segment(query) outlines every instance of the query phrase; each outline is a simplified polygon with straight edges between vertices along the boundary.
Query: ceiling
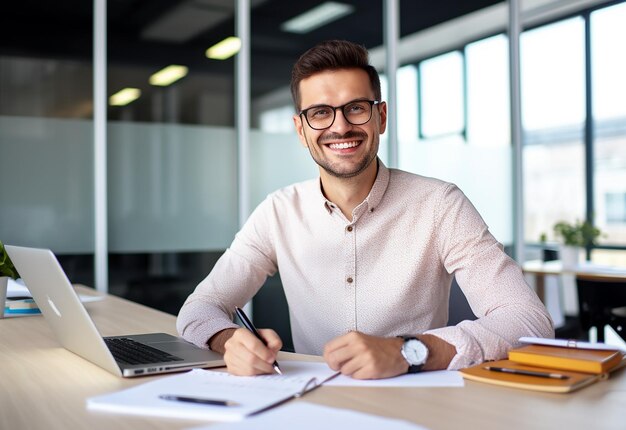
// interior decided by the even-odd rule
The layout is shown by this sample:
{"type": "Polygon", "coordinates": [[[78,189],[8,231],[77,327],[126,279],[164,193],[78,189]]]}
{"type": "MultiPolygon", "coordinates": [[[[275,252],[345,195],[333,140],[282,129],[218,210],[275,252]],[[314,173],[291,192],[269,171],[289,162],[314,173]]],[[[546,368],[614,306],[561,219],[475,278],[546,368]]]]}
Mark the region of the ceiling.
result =
{"type": "MultiPolygon", "coordinates": [[[[148,70],[156,71],[170,64],[183,64],[190,68],[189,76],[206,76],[221,77],[232,82],[234,60],[208,60],[204,54],[206,48],[235,33],[234,0],[108,0],[108,28],[107,49],[109,68],[148,70]]],[[[251,45],[252,95],[256,97],[284,87],[289,81],[291,67],[299,55],[319,41],[327,39],[348,39],[362,44],[371,49],[383,45],[383,0],[337,0],[354,6],[353,13],[305,34],[290,34],[279,29],[281,23],[321,3],[314,0],[250,0],[252,9],[251,20],[251,45]]],[[[0,27],[0,56],[73,60],[90,65],[92,60],[93,2],[82,0],[65,0],[61,2],[44,2],[37,0],[22,0],[3,5],[3,23],[0,27]]],[[[400,0],[400,36],[402,37],[497,3],[503,0],[400,0]]],[[[109,89],[118,85],[111,80],[134,74],[118,72],[109,77],[109,89]]]]}

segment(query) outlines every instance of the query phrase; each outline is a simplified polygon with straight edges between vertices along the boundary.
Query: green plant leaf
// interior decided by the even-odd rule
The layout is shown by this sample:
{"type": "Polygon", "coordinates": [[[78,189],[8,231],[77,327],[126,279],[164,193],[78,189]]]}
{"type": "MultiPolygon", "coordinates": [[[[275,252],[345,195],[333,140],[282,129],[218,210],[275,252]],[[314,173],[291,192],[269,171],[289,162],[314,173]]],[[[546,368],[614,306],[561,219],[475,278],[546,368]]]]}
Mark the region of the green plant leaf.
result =
{"type": "Polygon", "coordinates": [[[577,221],[573,224],[563,221],[559,221],[554,226],[554,231],[557,238],[562,238],[564,245],[583,247],[595,245],[597,240],[602,235],[602,231],[587,221],[577,221]]]}
{"type": "Polygon", "coordinates": [[[20,277],[18,272],[9,257],[6,251],[2,242],[0,240],[0,276],[6,276],[10,277],[14,279],[18,279],[20,277]]]}

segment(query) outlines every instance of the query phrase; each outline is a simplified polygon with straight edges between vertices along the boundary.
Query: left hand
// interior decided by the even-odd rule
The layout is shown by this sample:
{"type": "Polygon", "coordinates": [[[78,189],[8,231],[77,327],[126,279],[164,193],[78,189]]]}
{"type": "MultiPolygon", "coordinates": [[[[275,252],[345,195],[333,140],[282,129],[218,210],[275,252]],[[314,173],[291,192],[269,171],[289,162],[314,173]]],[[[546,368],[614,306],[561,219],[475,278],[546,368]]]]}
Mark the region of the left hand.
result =
{"type": "Polygon", "coordinates": [[[377,379],[393,377],[407,372],[408,364],[400,352],[404,340],[397,337],[387,338],[372,336],[359,332],[354,331],[334,339],[326,344],[324,350],[324,357],[327,363],[333,370],[340,371],[343,375],[350,376],[356,379],[377,379]]]}

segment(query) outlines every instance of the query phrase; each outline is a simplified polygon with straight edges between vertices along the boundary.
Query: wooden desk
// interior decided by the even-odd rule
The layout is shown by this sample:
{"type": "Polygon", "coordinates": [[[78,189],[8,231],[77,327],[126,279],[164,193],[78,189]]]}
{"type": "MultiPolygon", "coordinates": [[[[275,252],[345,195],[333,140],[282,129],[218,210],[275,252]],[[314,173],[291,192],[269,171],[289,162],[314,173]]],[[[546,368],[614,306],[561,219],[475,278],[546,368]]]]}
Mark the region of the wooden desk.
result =
{"type": "MultiPolygon", "coordinates": [[[[622,370],[609,379],[568,395],[530,392],[467,381],[464,388],[377,388],[323,387],[296,401],[308,401],[335,407],[348,408],[368,413],[408,420],[432,429],[567,429],[624,429],[626,405],[626,371],[622,370]]],[[[85,398],[118,390],[161,377],[155,376],[129,380],[118,378],[60,347],[43,318],[38,316],[0,320],[0,428],[10,430],[29,429],[108,429],[184,429],[204,424],[198,421],[142,417],[91,412],[85,409],[85,398]]],[[[104,336],[157,331],[175,334],[175,317],[116,297],[108,296],[102,301],[86,304],[87,309],[104,336]]],[[[282,353],[280,359],[316,359],[306,356],[282,353]]]]}

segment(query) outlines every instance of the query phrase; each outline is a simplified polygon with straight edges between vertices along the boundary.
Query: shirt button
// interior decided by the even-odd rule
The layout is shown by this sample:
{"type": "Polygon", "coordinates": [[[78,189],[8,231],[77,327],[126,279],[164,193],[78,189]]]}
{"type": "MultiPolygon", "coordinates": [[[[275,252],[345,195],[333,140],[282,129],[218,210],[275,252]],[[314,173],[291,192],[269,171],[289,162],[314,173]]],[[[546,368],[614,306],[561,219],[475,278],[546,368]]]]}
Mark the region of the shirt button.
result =
{"type": "Polygon", "coordinates": [[[345,280],[349,283],[352,283],[353,282],[353,278],[351,277],[349,277],[345,280]]]}
{"type": "Polygon", "coordinates": [[[351,226],[349,226],[345,229],[349,232],[352,232],[353,231],[353,227],[351,226]]]}

